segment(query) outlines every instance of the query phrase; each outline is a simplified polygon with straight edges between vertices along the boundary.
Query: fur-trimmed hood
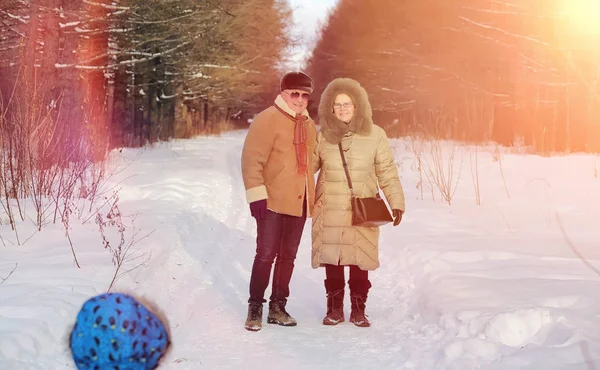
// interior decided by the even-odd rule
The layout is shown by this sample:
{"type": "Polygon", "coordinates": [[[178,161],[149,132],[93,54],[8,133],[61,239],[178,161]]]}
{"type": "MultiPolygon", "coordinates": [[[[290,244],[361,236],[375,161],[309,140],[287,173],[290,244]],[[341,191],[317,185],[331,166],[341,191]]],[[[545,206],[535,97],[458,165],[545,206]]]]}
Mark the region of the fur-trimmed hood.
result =
{"type": "Polygon", "coordinates": [[[373,124],[372,117],[372,111],[366,90],[356,81],[350,78],[337,78],[329,83],[322,93],[319,105],[319,123],[321,127],[321,131],[325,139],[332,144],[339,144],[346,133],[351,132],[367,136],[370,132],[373,124]],[[355,105],[354,115],[351,122],[347,124],[336,118],[333,110],[333,106],[336,96],[342,93],[347,94],[351,98],[355,105]]]}

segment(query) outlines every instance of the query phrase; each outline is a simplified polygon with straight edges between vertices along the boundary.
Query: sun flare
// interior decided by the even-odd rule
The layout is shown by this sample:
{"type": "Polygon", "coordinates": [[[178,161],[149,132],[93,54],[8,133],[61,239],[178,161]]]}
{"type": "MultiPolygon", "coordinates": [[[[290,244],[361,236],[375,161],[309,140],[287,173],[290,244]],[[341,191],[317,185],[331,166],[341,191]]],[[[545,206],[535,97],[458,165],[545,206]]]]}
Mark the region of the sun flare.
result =
{"type": "Polygon", "coordinates": [[[563,16],[570,31],[576,34],[593,35],[600,35],[600,0],[562,0],[560,12],[562,16],[563,16]]]}

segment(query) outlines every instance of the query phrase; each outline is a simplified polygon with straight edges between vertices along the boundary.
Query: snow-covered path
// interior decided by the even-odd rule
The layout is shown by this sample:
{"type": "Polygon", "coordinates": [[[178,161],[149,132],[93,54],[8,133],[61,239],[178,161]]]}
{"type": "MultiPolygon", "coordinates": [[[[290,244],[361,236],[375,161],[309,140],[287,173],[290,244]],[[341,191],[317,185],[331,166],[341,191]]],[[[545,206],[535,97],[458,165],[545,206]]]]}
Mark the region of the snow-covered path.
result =
{"type": "MultiPolygon", "coordinates": [[[[205,138],[202,143],[183,143],[184,147],[172,148],[178,164],[160,169],[160,179],[155,183],[135,184],[132,180],[121,194],[125,205],[129,195],[133,202],[164,202],[172,206],[150,206],[142,213],[165,219],[165,229],[160,229],[161,237],[171,241],[172,253],[145,280],[138,289],[154,298],[169,314],[176,344],[170,358],[178,364],[174,369],[197,369],[199,364],[206,364],[206,368],[257,368],[272,363],[287,369],[377,368],[396,369],[416,356],[423,367],[423,352],[430,350],[433,331],[420,332],[419,323],[406,319],[405,305],[410,277],[404,273],[387,276],[374,276],[374,283],[380,293],[373,292],[373,301],[385,300],[368,308],[370,316],[374,321],[372,328],[364,330],[347,323],[334,328],[321,326],[325,303],[322,271],[310,268],[310,222],[306,227],[296,264],[288,309],[299,321],[298,327],[288,328],[268,325],[259,333],[246,332],[243,327],[247,307],[249,275],[255,250],[255,223],[248,213],[239,162],[244,133],[237,133],[223,138],[205,138]],[[167,286],[160,298],[155,286],[167,286]],[[388,297],[382,294],[388,289],[394,294],[388,297]],[[377,320],[377,316],[387,316],[385,320],[377,320]],[[184,163],[190,167],[182,168],[184,163]]],[[[148,163],[135,165],[136,172],[147,164],[149,172],[156,169],[156,160],[151,159],[148,163]]],[[[390,237],[400,238],[401,233],[396,232],[390,237]]]]}
{"type": "MultiPolygon", "coordinates": [[[[153,299],[167,314],[172,330],[174,349],[165,360],[164,369],[456,369],[600,369],[600,322],[599,305],[600,277],[574,254],[559,229],[561,225],[590,264],[600,269],[600,233],[594,220],[600,218],[600,180],[592,176],[590,156],[545,157],[506,155],[502,161],[510,195],[508,199],[492,153],[480,153],[480,178],[483,206],[475,206],[467,162],[452,207],[420,197],[413,157],[402,140],[392,141],[407,197],[407,213],[400,227],[385,226],[381,238],[381,268],[370,275],[373,285],[366,309],[373,326],[360,329],[347,322],[332,328],[320,324],[325,311],[324,271],[310,268],[310,222],[307,222],[294,273],[288,309],[300,324],[291,328],[267,325],[257,334],[243,329],[247,306],[248,282],[255,249],[255,224],[246,206],[239,163],[244,131],[224,135],[170,143],[153,149],[125,150],[114,159],[123,164],[132,162],[118,176],[126,180],[120,193],[121,209],[125,214],[138,213],[136,227],[156,231],[137,245],[135,250],[146,263],[118,280],[115,290],[130,290],[153,299]]],[[[88,225],[73,231],[83,269],[75,269],[59,229],[37,235],[24,247],[3,247],[0,273],[19,262],[17,272],[0,287],[0,369],[73,369],[63,340],[83,300],[106,289],[112,270],[109,257],[88,225]]],[[[4,239],[11,239],[7,226],[0,226],[4,239]]]]}

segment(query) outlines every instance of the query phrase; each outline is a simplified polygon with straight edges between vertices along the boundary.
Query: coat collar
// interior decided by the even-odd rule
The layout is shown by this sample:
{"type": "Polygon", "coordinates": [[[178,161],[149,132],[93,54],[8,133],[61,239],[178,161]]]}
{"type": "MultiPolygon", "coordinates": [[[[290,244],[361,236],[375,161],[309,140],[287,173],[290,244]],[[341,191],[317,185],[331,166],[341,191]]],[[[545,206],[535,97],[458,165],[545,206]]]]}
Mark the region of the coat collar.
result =
{"type": "MultiPolygon", "coordinates": [[[[291,109],[289,107],[285,101],[281,96],[282,95],[277,95],[277,96],[274,102],[275,105],[284,112],[288,114],[293,118],[297,117],[296,116],[296,113],[291,109]]],[[[306,108],[302,114],[310,119],[310,117],[306,108]]]]}

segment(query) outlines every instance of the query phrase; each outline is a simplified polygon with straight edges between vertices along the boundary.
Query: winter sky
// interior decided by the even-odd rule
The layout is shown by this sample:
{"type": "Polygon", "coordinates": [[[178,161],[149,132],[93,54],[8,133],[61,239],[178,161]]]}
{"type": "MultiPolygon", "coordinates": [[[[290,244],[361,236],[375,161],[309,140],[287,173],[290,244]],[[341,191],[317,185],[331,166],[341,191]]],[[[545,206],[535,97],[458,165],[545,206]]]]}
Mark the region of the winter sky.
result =
{"type": "Polygon", "coordinates": [[[292,68],[300,68],[303,59],[309,52],[316,40],[316,33],[318,28],[326,18],[330,9],[336,5],[339,0],[288,0],[294,12],[295,33],[301,36],[304,43],[302,47],[294,50],[294,60],[292,68]]]}

